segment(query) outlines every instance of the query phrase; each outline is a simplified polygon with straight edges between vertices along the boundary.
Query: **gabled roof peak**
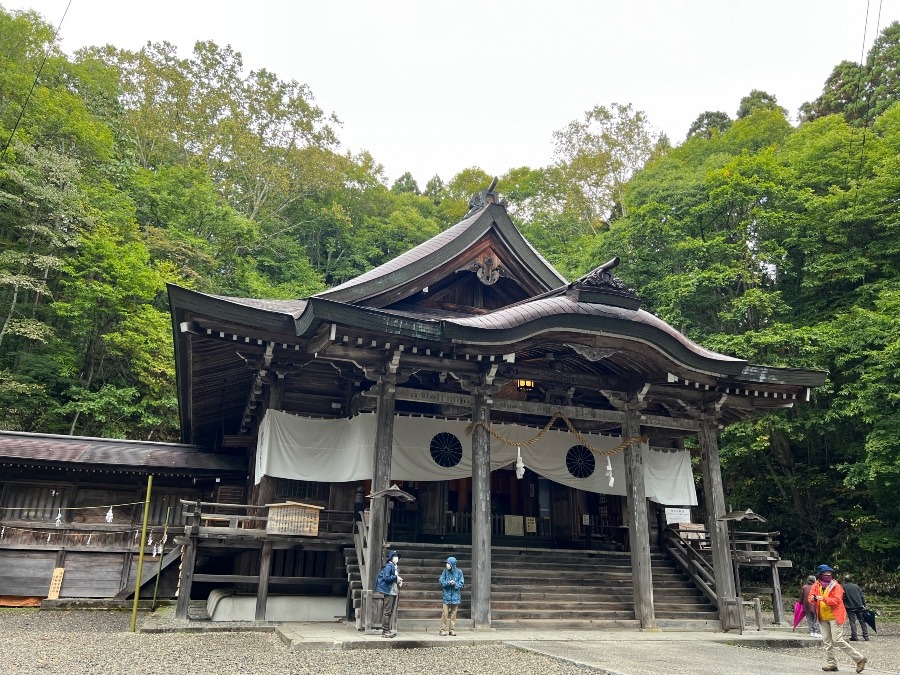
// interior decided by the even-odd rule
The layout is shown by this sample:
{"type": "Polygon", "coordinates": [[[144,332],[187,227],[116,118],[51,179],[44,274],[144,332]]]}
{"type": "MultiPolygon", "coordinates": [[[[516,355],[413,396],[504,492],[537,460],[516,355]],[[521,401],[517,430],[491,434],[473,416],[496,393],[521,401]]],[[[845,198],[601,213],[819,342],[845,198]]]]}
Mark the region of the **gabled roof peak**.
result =
{"type": "Polygon", "coordinates": [[[498,177],[494,177],[488,188],[473,194],[469,201],[467,216],[491,204],[497,204],[505,209],[507,205],[506,200],[500,194],[495,192],[494,189],[498,181],[498,177]]]}

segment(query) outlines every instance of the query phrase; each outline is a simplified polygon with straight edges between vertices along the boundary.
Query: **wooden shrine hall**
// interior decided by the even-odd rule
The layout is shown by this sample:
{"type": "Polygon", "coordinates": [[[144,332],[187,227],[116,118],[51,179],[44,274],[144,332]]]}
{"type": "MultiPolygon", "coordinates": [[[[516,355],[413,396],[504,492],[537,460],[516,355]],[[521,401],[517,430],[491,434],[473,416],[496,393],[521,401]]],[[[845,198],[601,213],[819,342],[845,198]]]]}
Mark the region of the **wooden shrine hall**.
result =
{"type": "Polygon", "coordinates": [[[698,504],[686,438],[697,438],[717,608],[724,628],[736,625],[739,606],[730,551],[716,433],[726,425],[809,400],[810,389],[824,384],[823,372],[762,366],[704,349],[640,306],[640,298],[613,274],[618,258],[571,282],[563,278],[521,235],[493,187],[473,196],[465,220],[382,266],[305,300],[267,300],[214,296],[170,285],[183,442],[247,456],[252,474],[246,501],[263,506],[283,497],[336,510],[358,511],[363,493],[376,495],[368,506],[363,589],[371,594],[388,538],[395,548],[406,542],[454,542],[470,546],[471,614],[475,629],[492,626],[492,545],[517,539],[519,546],[586,547],[586,542],[603,541],[628,556],[633,577],[634,617],[642,628],[656,625],[651,570],[651,542],[661,504],[690,508],[698,504]],[[391,504],[382,493],[393,483],[417,498],[413,504],[391,504]]]}

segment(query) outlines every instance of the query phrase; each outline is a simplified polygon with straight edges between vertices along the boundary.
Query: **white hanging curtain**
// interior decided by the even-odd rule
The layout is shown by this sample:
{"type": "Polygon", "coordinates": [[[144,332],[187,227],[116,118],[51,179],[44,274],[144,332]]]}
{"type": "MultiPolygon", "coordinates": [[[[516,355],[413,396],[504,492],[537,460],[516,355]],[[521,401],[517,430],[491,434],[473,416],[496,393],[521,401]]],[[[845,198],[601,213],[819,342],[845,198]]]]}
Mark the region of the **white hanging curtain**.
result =
{"type": "MultiPolygon", "coordinates": [[[[269,410],[260,427],[257,452],[256,477],[257,484],[263,475],[304,481],[341,482],[370,479],[373,471],[376,418],[375,414],[361,414],[349,419],[311,419],[269,410]]],[[[397,415],[394,421],[391,480],[439,481],[472,476],[472,440],[465,432],[469,422],[397,415]],[[432,453],[433,440],[437,450],[432,453]]],[[[593,454],[593,468],[582,460],[574,476],[566,460],[570,449],[581,444],[576,437],[566,431],[549,431],[537,443],[520,447],[525,466],[541,476],[578,489],[605,494],[625,495],[624,452],[610,456],[614,481],[613,487],[606,472],[606,456],[593,454]]],[[[643,453],[646,497],[662,504],[697,505],[689,453],[685,451],[662,451],[651,449],[643,453]]],[[[491,470],[515,464],[517,446],[509,446],[491,438],[491,470]]],[[[538,429],[516,425],[495,424],[493,429],[508,440],[529,440],[537,435],[538,429]]],[[[582,434],[596,449],[612,449],[621,443],[621,437],[596,434],[582,434]]]]}

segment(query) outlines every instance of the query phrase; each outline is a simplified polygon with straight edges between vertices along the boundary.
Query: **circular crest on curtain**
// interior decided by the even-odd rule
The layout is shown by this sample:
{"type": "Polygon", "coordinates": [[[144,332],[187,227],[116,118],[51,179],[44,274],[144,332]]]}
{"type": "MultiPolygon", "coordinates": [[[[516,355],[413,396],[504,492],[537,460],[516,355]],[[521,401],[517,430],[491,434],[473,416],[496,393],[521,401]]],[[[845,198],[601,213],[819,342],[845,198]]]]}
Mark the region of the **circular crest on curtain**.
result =
{"type": "Polygon", "coordinates": [[[432,439],[430,445],[430,454],[435,463],[442,467],[449,468],[456,466],[461,461],[463,453],[462,445],[459,439],[453,434],[446,432],[442,432],[435,435],[432,439]]]}
{"type": "Polygon", "coordinates": [[[586,478],[592,475],[595,469],[596,464],[594,455],[588,448],[583,445],[575,445],[569,449],[566,455],[566,465],[569,472],[574,478],[586,478]]]}

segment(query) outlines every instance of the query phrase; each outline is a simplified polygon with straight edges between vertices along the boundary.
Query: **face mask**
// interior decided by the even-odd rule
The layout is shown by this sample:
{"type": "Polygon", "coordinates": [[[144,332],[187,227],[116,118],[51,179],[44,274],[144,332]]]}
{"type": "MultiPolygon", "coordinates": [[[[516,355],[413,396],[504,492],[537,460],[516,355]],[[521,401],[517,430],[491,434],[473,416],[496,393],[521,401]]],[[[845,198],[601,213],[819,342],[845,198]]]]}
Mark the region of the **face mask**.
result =
{"type": "Polygon", "coordinates": [[[833,575],[827,574],[823,574],[821,577],[821,583],[825,585],[829,584],[832,580],[833,579],[833,575]]]}
{"type": "Polygon", "coordinates": [[[391,560],[394,564],[397,564],[399,562],[399,558],[398,556],[394,556],[391,560]]]}
{"type": "Polygon", "coordinates": [[[449,563],[446,564],[446,569],[450,570],[451,568],[452,570],[452,565],[449,563]]]}

